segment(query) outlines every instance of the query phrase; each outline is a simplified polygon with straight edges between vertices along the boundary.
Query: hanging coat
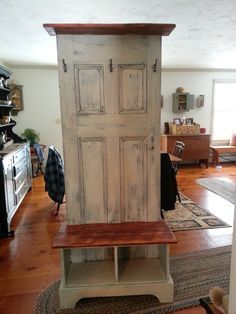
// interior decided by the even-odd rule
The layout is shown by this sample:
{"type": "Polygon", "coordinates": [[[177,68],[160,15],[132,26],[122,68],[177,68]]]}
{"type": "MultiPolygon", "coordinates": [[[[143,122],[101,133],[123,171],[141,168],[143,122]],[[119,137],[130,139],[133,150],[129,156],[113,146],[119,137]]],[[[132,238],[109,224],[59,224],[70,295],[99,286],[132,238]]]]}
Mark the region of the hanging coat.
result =
{"type": "Polygon", "coordinates": [[[50,146],[48,150],[48,158],[46,164],[44,177],[45,185],[45,191],[47,191],[49,196],[51,199],[59,204],[62,204],[65,192],[64,171],[64,163],[62,158],[58,151],[52,146],[50,146]]]}
{"type": "Polygon", "coordinates": [[[174,210],[175,208],[176,198],[178,194],[178,191],[176,177],[174,170],[173,170],[169,155],[168,153],[162,153],[161,156],[161,209],[166,210],[174,210]]]}

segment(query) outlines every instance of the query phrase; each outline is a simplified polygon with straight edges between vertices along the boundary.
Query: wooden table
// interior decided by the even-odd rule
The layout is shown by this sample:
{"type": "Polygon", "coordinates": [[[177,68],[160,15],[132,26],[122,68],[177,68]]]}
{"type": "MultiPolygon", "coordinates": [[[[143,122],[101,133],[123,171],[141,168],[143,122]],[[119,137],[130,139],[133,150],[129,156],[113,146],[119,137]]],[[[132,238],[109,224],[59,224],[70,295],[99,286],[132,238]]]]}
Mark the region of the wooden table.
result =
{"type": "Polygon", "coordinates": [[[173,148],[176,141],[180,141],[184,143],[185,143],[185,147],[183,151],[182,157],[182,161],[186,161],[197,160],[199,161],[199,164],[205,164],[207,168],[208,166],[209,155],[210,141],[210,134],[186,135],[161,134],[161,149],[166,152],[171,153],[173,148]]]}

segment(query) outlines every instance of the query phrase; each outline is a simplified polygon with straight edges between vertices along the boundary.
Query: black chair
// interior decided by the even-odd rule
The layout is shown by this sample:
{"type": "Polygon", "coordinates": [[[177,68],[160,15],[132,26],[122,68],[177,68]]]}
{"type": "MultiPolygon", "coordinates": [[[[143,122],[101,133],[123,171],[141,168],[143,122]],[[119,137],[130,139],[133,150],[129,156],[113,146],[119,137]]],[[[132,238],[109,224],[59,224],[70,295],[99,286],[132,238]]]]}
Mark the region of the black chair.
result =
{"type": "MultiPolygon", "coordinates": [[[[182,158],[183,153],[185,146],[185,144],[184,143],[180,141],[176,141],[173,148],[172,153],[172,155],[180,159],[182,158]]],[[[180,160],[175,160],[177,161],[172,161],[172,167],[174,171],[176,177],[178,171],[178,167],[180,162],[180,160]]],[[[177,193],[178,199],[181,204],[181,199],[178,191],[177,193]]]]}
{"type": "Polygon", "coordinates": [[[34,177],[38,175],[39,171],[42,173],[40,174],[44,174],[42,168],[43,162],[44,164],[44,154],[42,146],[39,144],[35,144],[33,145],[34,151],[34,156],[31,156],[32,168],[32,174],[34,177]],[[33,166],[36,162],[37,168],[35,174],[34,172],[34,168],[33,166]]]}

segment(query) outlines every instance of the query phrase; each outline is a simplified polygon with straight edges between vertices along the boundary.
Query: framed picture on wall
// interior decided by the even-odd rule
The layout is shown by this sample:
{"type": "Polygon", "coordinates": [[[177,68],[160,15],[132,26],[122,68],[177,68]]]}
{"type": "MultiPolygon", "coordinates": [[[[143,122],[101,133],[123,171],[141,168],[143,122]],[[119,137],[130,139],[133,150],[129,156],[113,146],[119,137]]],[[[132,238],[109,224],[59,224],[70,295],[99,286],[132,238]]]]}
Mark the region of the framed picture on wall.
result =
{"type": "Polygon", "coordinates": [[[205,99],[204,95],[199,95],[197,103],[198,108],[199,107],[203,107],[204,105],[204,97],[205,99]]]}
{"type": "Polygon", "coordinates": [[[193,125],[193,120],[194,122],[193,118],[187,118],[186,120],[186,124],[189,125],[193,125]]]}

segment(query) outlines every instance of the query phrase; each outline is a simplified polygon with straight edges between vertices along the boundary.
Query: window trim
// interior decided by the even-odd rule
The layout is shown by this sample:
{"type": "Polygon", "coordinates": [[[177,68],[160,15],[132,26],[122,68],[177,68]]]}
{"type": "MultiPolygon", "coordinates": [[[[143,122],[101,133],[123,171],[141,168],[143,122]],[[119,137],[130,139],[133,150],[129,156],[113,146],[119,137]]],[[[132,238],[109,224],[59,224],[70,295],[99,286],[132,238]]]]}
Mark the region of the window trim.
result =
{"type": "Polygon", "coordinates": [[[225,145],[229,145],[230,139],[218,140],[214,140],[213,137],[214,133],[213,133],[215,117],[215,96],[216,84],[225,83],[235,83],[236,85],[236,79],[214,79],[213,82],[213,87],[212,104],[212,114],[211,125],[212,143],[214,144],[225,145]]]}

